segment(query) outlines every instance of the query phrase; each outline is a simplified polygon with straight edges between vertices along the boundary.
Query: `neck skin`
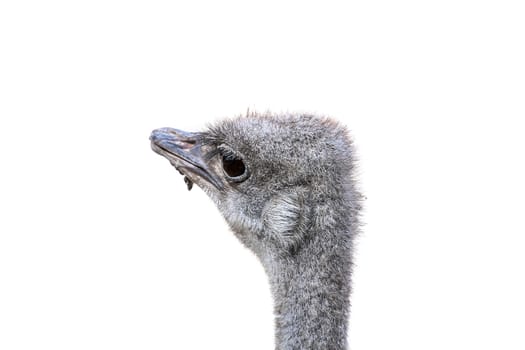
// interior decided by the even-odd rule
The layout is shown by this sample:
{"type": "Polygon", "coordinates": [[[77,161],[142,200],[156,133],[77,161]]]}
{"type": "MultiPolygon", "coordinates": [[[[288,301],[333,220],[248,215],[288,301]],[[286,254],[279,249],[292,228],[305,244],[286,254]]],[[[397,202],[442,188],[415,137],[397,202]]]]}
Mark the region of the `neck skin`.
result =
{"type": "Polygon", "coordinates": [[[308,349],[341,350],[347,349],[347,324],[349,304],[350,284],[350,249],[342,244],[329,247],[323,247],[323,242],[313,242],[299,251],[294,257],[272,259],[272,268],[267,270],[270,280],[274,301],[276,336],[276,350],[293,350],[308,349]]]}

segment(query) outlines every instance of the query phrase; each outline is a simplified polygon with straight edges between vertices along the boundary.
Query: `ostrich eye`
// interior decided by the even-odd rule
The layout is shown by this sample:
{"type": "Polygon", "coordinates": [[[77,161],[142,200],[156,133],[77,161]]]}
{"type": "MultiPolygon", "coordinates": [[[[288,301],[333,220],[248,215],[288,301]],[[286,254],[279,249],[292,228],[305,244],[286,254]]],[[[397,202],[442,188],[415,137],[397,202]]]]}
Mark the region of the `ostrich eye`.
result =
{"type": "Polygon", "coordinates": [[[238,156],[229,150],[225,150],[221,150],[222,166],[225,173],[231,180],[238,182],[244,181],[248,177],[246,165],[245,164],[241,157],[238,156]]]}
{"type": "Polygon", "coordinates": [[[223,156],[222,160],[223,168],[227,175],[231,177],[238,177],[244,174],[246,170],[244,163],[241,158],[233,158],[229,156],[223,156]]]}

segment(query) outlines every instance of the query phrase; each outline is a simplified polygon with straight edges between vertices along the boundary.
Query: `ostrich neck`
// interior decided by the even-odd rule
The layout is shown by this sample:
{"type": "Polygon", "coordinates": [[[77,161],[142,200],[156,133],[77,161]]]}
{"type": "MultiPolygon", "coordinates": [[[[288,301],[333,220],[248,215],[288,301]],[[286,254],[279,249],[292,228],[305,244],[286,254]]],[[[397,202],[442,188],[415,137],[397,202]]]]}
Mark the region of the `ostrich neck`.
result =
{"type": "Polygon", "coordinates": [[[350,248],[343,243],[323,247],[324,242],[313,242],[298,253],[293,260],[274,262],[272,271],[268,271],[274,299],[276,336],[276,350],[322,349],[327,350],[342,350],[347,349],[347,342],[346,338],[350,288],[350,248]]]}

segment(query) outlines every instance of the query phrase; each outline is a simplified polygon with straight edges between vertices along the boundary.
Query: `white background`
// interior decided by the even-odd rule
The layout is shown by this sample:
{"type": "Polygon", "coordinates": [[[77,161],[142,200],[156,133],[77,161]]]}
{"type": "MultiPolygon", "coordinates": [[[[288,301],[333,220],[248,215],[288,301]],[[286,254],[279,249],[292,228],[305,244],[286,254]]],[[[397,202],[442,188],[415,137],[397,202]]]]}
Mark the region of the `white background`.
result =
{"type": "Polygon", "coordinates": [[[198,188],[188,193],[182,179],[166,161],[151,151],[148,138],[151,129],[167,126],[196,131],[217,118],[245,113],[246,109],[309,112],[330,115],[349,126],[358,148],[361,186],[367,197],[363,231],[358,241],[349,337],[352,349],[525,349],[525,229],[524,220],[525,14],[522,1],[371,1],[340,2],[158,1],[1,1],[0,17],[0,349],[273,349],[273,324],[271,296],[263,270],[254,256],[237,242],[211,202],[198,188]]]}

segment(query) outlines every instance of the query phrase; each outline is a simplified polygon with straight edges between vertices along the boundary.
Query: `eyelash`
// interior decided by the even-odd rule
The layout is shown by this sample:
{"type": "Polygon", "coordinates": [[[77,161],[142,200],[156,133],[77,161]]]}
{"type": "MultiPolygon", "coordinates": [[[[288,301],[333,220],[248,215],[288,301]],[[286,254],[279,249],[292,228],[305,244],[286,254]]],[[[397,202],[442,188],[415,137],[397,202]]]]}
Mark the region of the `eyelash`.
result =
{"type": "Polygon", "coordinates": [[[220,156],[229,160],[240,159],[240,157],[238,156],[232,151],[230,149],[223,146],[219,146],[218,151],[219,149],[219,154],[222,155],[220,156]]]}

